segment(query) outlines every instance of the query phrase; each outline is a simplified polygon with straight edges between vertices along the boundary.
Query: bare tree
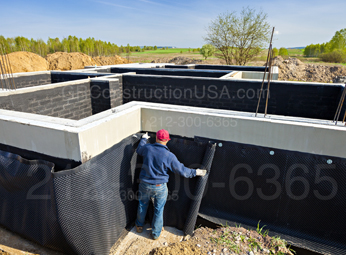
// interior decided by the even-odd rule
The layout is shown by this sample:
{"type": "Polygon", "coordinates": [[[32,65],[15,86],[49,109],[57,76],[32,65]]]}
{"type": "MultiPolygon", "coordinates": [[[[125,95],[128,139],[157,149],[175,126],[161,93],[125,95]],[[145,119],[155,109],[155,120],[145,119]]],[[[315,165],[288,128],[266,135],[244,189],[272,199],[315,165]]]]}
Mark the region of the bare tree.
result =
{"type": "Polygon", "coordinates": [[[213,20],[206,30],[207,36],[203,39],[217,48],[220,53],[215,55],[220,58],[225,60],[228,65],[232,64],[233,58],[237,65],[244,65],[260,52],[261,48],[269,41],[270,33],[270,26],[267,20],[267,15],[261,11],[257,12],[253,9],[248,8],[243,8],[239,16],[236,15],[236,12],[220,14],[215,20],[213,20]]]}

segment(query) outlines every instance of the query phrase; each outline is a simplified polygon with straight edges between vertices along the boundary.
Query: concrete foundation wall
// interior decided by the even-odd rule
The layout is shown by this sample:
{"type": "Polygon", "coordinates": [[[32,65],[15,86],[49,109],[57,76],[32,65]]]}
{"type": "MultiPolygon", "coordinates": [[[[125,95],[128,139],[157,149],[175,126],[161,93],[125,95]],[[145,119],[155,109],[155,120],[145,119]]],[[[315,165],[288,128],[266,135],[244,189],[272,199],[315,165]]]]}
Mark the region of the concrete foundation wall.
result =
{"type": "Polygon", "coordinates": [[[112,67],[111,69],[112,73],[121,73],[132,72],[136,72],[136,74],[155,75],[179,76],[201,77],[205,77],[218,78],[229,73],[229,71],[215,70],[202,70],[204,71],[189,69],[172,69],[164,68],[160,69],[150,68],[138,68],[112,67]]]}
{"type": "Polygon", "coordinates": [[[185,65],[165,65],[165,68],[182,69],[195,69],[195,64],[189,64],[185,65]]]}
{"type": "Polygon", "coordinates": [[[254,71],[263,72],[265,71],[265,67],[259,66],[242,66],[224,65],[195,65],[195,69],[212,70],[223,70],[242,71],[254,71]]]}
{"type": "Polygon", "coordinates": [[[140,106],[134,105],[120,106],[115,109],[108,110],[81,120],[70,120],[51,117],[48,116],[44,117],[34,114],[4,110],[0,110],[0,144],[3,147],[7,145],[25,150],[43,154],[56,158],[71,160],[78,162],[84,162],[108,149],[125,138],[140,131],[141,125],[141,115],[140,106]]]}
{"type": "Polygon", "coordinates": [[[92,111],[93,115],[109,109],[122,105],[123,101],[122,94],[122,84],[116,79],[113,80],[109,79],[110,80],[91,79],[90,86],[91,97],[92,111]]]}
{"type": "MultiPolygon", "coordinates": [[[[51,76],[50,72],[31,72],[27,73],[17,73],[13,74],[13,80],[17,89],[36,86],[43,85],[51,84],[51,76]]],[[[8,80],[8,82],[12,82],[12,78],[11,80],[8,80]]]]}
{"type": "Polygon", "coordinates": [[[61,119],[50,117],[43,118],[37,115],[3,110],[0,111],[0,144],[11,146],[59,158],[73,160],[77,162],[84,162],[101,153],[126,137],[141,131],[155,132],[163,128],[168,130],[171,134],[188,137],[199,136],[214,139],[261,146],[280,149],[337,157],[346,158],[345,150],[339,150],[344,146],[346,139],[344,126],[336,126],[327,122],[319,124],[305,122],[301,119],[284,120],[259,117],[255,118],[253,114],[203,108],[189,107],[149,103],[131,102],[131,103],[114,108],[78,121],[61,119]]]}
{"type": "Polygon", "coordinates": [[[78,120],[92,115],[90,92],[90,83],[87,79],[83,81],[66,83],[59,86],[50,85],[31,88],[27,88],[13,91],[0,93],[0,108],[3,109],[29,113],[34,113],[42,115],[63,118],[78,120]]]}
{"type": "Polygon", "coordinates": [[[346,142],[346,129],[342,127],[328,126],[317,124],[294,122],[260,118],[256,118],[253,116],[247,116],[235,115],[227,111],[218,111],[200,108],[183,109],[178,107],[170,106],[162,106],[160,110],[159,107],[142,107],[141,113],[142,129],[144,131],[156,132],[161,129],[166,129],[172,134],[189,137],[199,136],[217,140],[223,140],[272,148],[275,153],[275,148],[280,149],[311,153],[321,155],[325,155],[346,158],[346,151],[340,150],[346,142]]]}
{"type": "MultiPolygon", "coordinates": [[[[182,105],[250,112],[256,111],[262,80],[242,80],[177,77],[138,75],[124,75],[123,78],[124,103],[132,101],[141,101],[182,105]]],[[[268,114],[332,120],[336,110],[343,87],[341,84],[325,84],[294,82],[287,82],[273,81],[271,83],[270,96],[268,106],[268,114]]],[[[264,113],[266,97],[266,90],[267,84],[264,85],[265,90],[262,94],[259,112],[264,113]]]]}
{"type": "Polygon", "coordinates": [[[52,83],[57,83],[61,82],[72,81],[77,80],[90,78],[101,77],[105,76],[109,75],[111,75],[106,73],[88,72],[76,72],[70,71],[66,72],[56,71],[51,71],[51,77],[52,83]]]}
{"type": "Polygon", "coordinates": [[[61,119],[54,124],[54,118],[50,117],[43,118],[35,114],[32,114],[0,110],[0,144],[7,145],[26,150],[44,154],[58,158],[67,159],[72,159],[78,162],[81,154],[79,150],[78,132],[74,132],[74,129],[61,124],[61,119]],[[53,120],[50,122],[46,121],[53,120]]]}

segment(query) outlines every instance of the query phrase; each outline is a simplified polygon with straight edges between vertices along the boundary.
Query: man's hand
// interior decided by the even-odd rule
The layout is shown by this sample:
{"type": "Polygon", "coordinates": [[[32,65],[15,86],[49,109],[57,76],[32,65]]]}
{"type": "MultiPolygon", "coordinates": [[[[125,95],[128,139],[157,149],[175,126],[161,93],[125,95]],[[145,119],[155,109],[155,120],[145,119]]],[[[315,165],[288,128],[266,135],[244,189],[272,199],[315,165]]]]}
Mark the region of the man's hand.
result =
{"type": "Polygon", "coordinates": [[[205,176],[207,172],[207,170],[200,169],[196,169],[196,176],[205,176]]]}
{"type": "Polygon", "coordinates": [[[149,139],[151,137],[147,134],[149,133],[147,132],[141,136],[143,137],[141,138],[149,139]]]}

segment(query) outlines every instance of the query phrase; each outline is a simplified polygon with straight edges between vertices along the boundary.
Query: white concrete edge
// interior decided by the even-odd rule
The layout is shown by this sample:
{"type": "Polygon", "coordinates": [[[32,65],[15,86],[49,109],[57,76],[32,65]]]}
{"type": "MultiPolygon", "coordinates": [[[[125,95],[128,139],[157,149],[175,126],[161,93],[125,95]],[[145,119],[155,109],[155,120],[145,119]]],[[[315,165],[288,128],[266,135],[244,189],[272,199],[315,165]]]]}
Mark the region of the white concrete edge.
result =
{"type": "Polygon", "coordinates": [[[86,82],[90,82],[90,78],[85,78],[87,79],[83,79],[72,81],[62,82],[43,85],[31,87],[22,88],[14,90],[6,91],[0,91],[0,96],[6,96],[18,94],[28,93],[38,91],[51,89],[61,87],[82,84],[86,82]]]}
{"type": "Polygon", "coordinates": [[[58,129],[67,128],[76,131],[87,128],[89,124],[92,126],[111,118],[117,114],[125,114],[140,107],[141,108],[159,109],[168,111],[172,111],[192,113],[198,113],[226,117],[235,117],[241,119],[250,119],[258,121],[278,123],[284,123],[288,125],[311,126],[328,129],[342,130],[346,132],[346,128],[340,121],[338,125],[336,125],[331,121],[287,116],[273,115],[267,115],[266,117],[260,112],[256,118],[254,113],[217,109],[197,107],[154,103],[137,101],[133,101],[102,112],[85,118],[80,120],[73,120],[36,114],[19,112],[10,110],[6,110],[0,109],[0,119],[26,124],[41,126],[50,126],[58,129]]]}
{"type": "Polygon", "coordinates": [[[210,138],[276,148],[339,157],[345,157],[346,130],[345,126],[331,126],[274,119],[254,117],[252,113],[243,113],[224,110],[139,102],[132,102],[114,108],[79,121],[68,121],[60,119],[55,123],[47,122],[51,117],[40,119],[27,119],[22,112],[21,118],[5,115],[0,115],[0,125],[3,129],[0,134],[1,142],[13,146],[53,156],[85,161],[101,153],[123,139],[132,134],[143,130],[156,132],[160,128],[168,129],[173,134],[191,137],[196,135],[210,138]],[[187,126],[179,126],[178,122],[181,117],[186,118],[197,118],[203,120],[204,124],[196,128],[187,126]],[[236,127],[212,126],[207,125],[208,118],[217,118],[227,122],[234,121],[238,123],[236,127]],[[167,117],[174,119],[173,126],[163,124],[156,126],[150,125],[152,117],[163,119],[167,117]]]}
{"type": "Polygon", "coordinates": [[[228,78],[235,74],[239,72],[240,71],[233,71],[229,73],[218,78],[219,79],[230,79],[228,78]]]}
{"type": "Polygon", "coordinates": [[[334,128],[326,128],[320,125],[299,125],[299,123],[289,123],[281,121],[273,121],[269,119],[256,120],[255,118],[247,118],[239,116],[220,115],[198,112],[179,111],[159,109],[152,107],[142,107],[142,130],[154,132],[162,128],[166,129],[172,134],[193,138],[195,136],[205,137],[211,140],[221,140],[239,143],[255,145],[277,149],[301,152],[307,153],[345,158],[346,140],[346,129],[334,128]]]}
{"type": "Polygon", "coordinates": [[[272,66],[272,68],[271,72],[274,74],[279,74],[279,67],[277,66],[272,66]]]}
{"type": "MultiPolygon", "coordinates": [[[[25,72],[17,73],[13,73],[13,76],[14,78],[24,76],[30,76],[44,74],[49,74],[52,72],[48,71],[37,71],[33,72],[25,72]]],[[[1,74],[0,76],[1,78],[1,74]]]]}

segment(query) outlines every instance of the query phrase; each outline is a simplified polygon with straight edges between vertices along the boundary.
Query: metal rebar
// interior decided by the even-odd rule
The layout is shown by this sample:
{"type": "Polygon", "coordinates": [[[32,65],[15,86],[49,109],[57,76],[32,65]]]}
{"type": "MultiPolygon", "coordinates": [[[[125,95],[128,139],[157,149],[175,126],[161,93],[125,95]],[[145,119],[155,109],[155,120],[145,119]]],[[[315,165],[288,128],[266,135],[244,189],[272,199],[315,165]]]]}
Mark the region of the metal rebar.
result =
{"type": "Polygon", "coordinates": [[[340,98],[338,106],[334,117],[333,122],[336,122],[335,126],[337,124],[341,110],[342,110],[342,106],[345,98],[346,92],[346,88],[344,87],[342,94],[340,98]]]}
{"type": "Polygon", "coordinates": [[[5,48],[4,52],[7,54],[5,56],[7,60],[8,64],[8,68],[9,68],[8,72],[9,74],[9,78],[12,83],[13,87],[13,89],[16,89],[15,83],[14,81],[12,69],[10,60],[9,59],[8,53],[5,47],[4,50],[5,48]]]}
{"type": "Polygon", "coordinates": [[[1,67],[2,77],[5,84],[6,89],[10,89],[10,87],[7,79],[6,66],[6,59],[5,61],[3,50],[1,45],[0,49],[1,57],[2,62],[1,60],[1,67]]]}
{"type": "Polygon", "coordinates": [[[1,59],[0,64],[0,70],[2,78],[1,81],[2,89],[6,88],[7,89],[16,89],[16,87],[13,75],[11,64],[5,47],[1,43],[0,48],[1,59]]]}
{"type": "Polygon", "coordinates": [[[265,107],[265,111],[264,116],[268,115],[267,114],[267,111],[269,98],[270,88],[270,84],[272,72],[272,47],[270,53],[269,70],[268,77],[267,94],[265,107]]]}
{"type": "Polygon", "coordinates": [[[7,73],[7,78],[9,82],[10,88],[10,89],[14,89],[13,85],[11,80],[10,69],[8,58],[6,53],[3,49],[2,45],[1,45],[3,53],[4,51],[4,56],[6,65],[7,73]]]}
{"type": "Polygon", "coordinates": [[[3,61],[3,56],[1,53],[1,57],[0,66],[2,79],[6,90],[7,89],[8,89],[7,81],[4,68],[5,68],[3,61]]]}
{"type": "Polygon", "coordinates": [[[268,51],[266,65],[263,78],[261,88],[259,97],[257,106],[255,116],[256,118],[258,113],[260,103],[263,90],[264,83],[266,74],[268,69],[268,64],[269,58],[271,53],[272,43],[275,27],[273,27],[272,33],[270,41],[270,45],[268,51]]]}
{"type": "Polygon", "coordinates": [[[344,104],[344,100],[345,98],[346,92],[345,92],[342,98],[342,99],[339,111],[338,112],[335,122],[335,125],[337,125],[339,119],[343,104],[344,104]]]}
{"type": "MultiPolygon", "coordinates": [[[[2,80],[2,76],[1,67],[0,69],[0,79],[2,90],[4,89],[4,85],[2,80]]],[[[1,65],[1,59],[0,61],[0,67],[1,65]]]]}
{"type": "Polygon", "coordinates": [[[346,122],[345,121],[346,115],[346,109],[345,111],[342,123],[346,122]]]}
{"type": "Polygon", "coordinates": [[[338,113],[339,109],[341,105],[342,99],[343,98],[346,91],[345,87],[344,86],[342,93],[342,95],[341,95],[337,109],[333,119],[333,123],[336,119],[336,117],[338,113]]]}

